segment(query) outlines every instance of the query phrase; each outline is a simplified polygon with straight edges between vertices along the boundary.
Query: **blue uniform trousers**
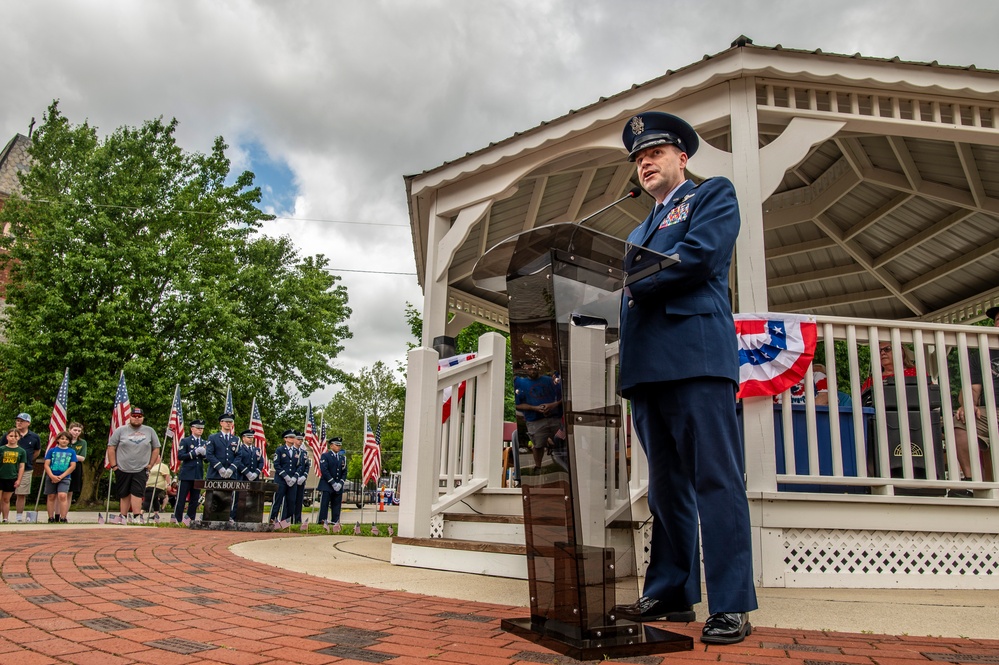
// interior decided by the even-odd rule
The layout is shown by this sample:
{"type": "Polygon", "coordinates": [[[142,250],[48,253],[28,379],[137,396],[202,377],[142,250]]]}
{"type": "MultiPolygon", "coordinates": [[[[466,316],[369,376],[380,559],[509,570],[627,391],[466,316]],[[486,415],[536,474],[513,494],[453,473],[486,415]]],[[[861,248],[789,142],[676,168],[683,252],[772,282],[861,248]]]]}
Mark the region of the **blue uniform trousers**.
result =
{"type": "Polygon", "coordinates": [[[286,515],[286,510],[279,513],[287,505],[288,495],[290,489],[287,485],[282,477],[277,476],[275,480],[277,487],[272,500],[272,507],[270,513],[270,520],[275,521],[280,513],[283,520],[286,515]]]}
{"type": "Polygon", "coordinates": [[[636,429],[649,462],[649,507],[654,516],[650,560],[643,594],[677,607],[696,604],[701,600],[698,536],[699,520],[710,613],[751,611],[758,608],[754,585],[750,521],[744,482],[744,457],[735,408],[735,384],[727,379],[699,378],[638,385],[631,396],[636,429]]]}
{"type": "Polygon", "coordinates": [[[185,508],[185,503],[187,503],[187,516],[193,521],[199,506],[201,490],[193,488],[195,480],[180,480],[174,515],[177,522],[181,522],[185,508]]]}
{"type": "Polygon", "coordinates": [[[287,488],[285,496],[285,502],[282,511],[282,519],[290,519],[294,524],[298,503],[298,497],[301,491],[302,487],[296,484],[287,488]]]}
{"type": "Polygon", "coordinates": [[[323,523],[327,518],[327,513],[329,510],[329,522],[336,523],[340,521],[342,502],[342,492],[326,491],[322,491],[321,496],[320,507],[318,519],[318,523],[323,523]]]}

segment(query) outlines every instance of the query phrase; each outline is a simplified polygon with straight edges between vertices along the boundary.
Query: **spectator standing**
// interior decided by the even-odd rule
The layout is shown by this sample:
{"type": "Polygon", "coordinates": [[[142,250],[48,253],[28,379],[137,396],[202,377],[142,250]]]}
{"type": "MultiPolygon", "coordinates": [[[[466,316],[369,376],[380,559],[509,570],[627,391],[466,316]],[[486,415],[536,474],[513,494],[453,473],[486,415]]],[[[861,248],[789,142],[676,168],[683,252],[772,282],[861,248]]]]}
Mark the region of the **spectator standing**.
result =
{"type": "Polygon", "coordinates": [[[169,466],[165,462],[160,461],[151,468],[145,485],[142,508],[146,511],[157,513],[163,509],[168,498],[168,493],[172,480],[169,466]]]}
{"type": "Polygon", "coordinates": [[[45,473],[45,490],[47,501],[48,521],[52,523],[67,522],[68,506],[68,495],[70,483],[70,477],[77,465],[77,458],[75,450],[70,447],[71,437],[68,432],[64,431],[56,434],[56,445],[48,449],[45,455],[44,469],[45,473]]]}
{"type": "Polygon", "coordinates": [[[526,371],[527,375],[514,377],[514,388],[516,409],[523,412],[530,438],[536,468],[540,469],[546,449],[554,444],[557,433],[561,426],[562,410],[562,397],[560,387],[551,376],[541,374],[537,359],[529,359],[524,362],[523,367],[526,371]]]}
{"type": "Polygon", "coordinates": [[[133,520],[133,516],[141,517],[144,492],[150,469],[160,462],[160,442],[156,433],[152,428],[144,424],[144,413],[141,408],[133,407],[130,414],[129,422],[115,430],[108,442],[108,459],[115,477],[115,490],[120,502],[120,513],[116,520],[121,525],[133,520]]]}
{"type": "Polygon", "coordinates": [[[19,436],[19,445],[26,452],[25,471],[15,491],[16,517],[16,522],[22,522],[26,497],[30,494],[34,463],[40,451],[41,444],[39,436],[30,430],[31,416],[27,413],[22,412],[15,417],[15,427],[19,436]]]}
{"type": "Polygon", "coordinates": [[[19,484],[25,471],[27,455],[22,447],[18,443],[20,436],[16,429],[10,429],[5,436],[5,444],[0,451],[0,515],[3,523],[8,523],[10,500],[15,490],[19,484]]]}
{"type": "Polygon", "coordinates": [[[88,451],[88,442],[81,438],[84,430],[83,425],[78,422],[71,422],[67,430],[71,437],[71,446],[77,454],[77,465],[71,476],[70,488],[68,495],[68,500],[71,507],[74,496],[79,494],[82,490],[82,486],[84,478],[84,465],[83,463],[86,459],[88,451]]]}
{"type": "MultiPolygon", "coordinates": [[[[980,462],[983,480],[991,482],[994,476],[990,454],[990,443],[987,411],[982,407],[984,383],[982,373],[980,355],[973,350],[969,355],[970,379],[974,409],[972,420],[975,424],[979,447],[980,462]]],[[[968,431],[968,418],[964,408],[963,392],[959,397],[959,406],[955,413],[955,440],[957,456],[964,478],[971,479],[972,473],[968,431]]],[[[990,354],[990,372],[995,396],[999,401],[999,357],[990,354]]],[[[992,307],[985,312],[992,321],[994,326],[999,326],[999,307],[992,307]]],[[[999,405],[997,405],[997,417],[999,417],[999,405]]]]}

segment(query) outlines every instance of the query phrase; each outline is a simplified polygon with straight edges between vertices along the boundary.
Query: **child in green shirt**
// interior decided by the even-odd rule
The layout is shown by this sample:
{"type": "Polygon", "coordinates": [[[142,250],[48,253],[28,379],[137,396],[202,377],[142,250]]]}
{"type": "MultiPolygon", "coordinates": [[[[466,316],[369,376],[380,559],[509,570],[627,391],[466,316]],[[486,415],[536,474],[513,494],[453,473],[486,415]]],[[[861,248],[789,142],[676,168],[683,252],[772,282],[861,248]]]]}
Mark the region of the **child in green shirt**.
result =
{"type": "Polygon", "coordinates": [[[5,438],[5,445],[0,450],[0,515],[3,523],[7,523],[11,497],[22,479],[27,459],[27,454],[18,444],[20,436],[16,429],[10,429],[5,438]]]}

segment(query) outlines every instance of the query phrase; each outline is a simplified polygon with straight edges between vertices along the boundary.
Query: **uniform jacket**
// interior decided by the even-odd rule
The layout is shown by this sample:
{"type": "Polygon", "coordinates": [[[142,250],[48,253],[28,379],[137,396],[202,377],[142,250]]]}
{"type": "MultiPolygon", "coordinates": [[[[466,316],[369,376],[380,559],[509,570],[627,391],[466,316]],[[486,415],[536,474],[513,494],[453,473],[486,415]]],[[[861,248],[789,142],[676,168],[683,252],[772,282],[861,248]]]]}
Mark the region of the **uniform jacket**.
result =
{"type": "MultiPolygon", "coordinates": [[[[651,214],[628,238],[630,242],[666,255],[679,254],[680,263],[667,267],[626,287],[622,302],[620,330],[620,370],[622,395],[628,397],[631,390],[640,384],[703,377],[727,378],[737,383],[739,374],[737,343],[729,297],[728,274],[740,223],[739,211],[734,187],[727,178],[708,179],[697,186],[690,180],[682,184],[659,212],[651,214]]],[[[627,272],[640,258],[641,247],[636,247],[625,259],[624,267],[627,272]]]]}
{"type": "Polygon", "coordinates": [[[319,463],[320,479],[318,486],[319,492],[329,492],[334,491],[332,485],[336,483],[343,483],[346,478],[347,468],[346,457],[342,450],[336,453],[328,450],[321,455],[319,463]]]}
{"type": "Polygon", "coordinates": [[[263,456],[260,450],[255,446],[247,445],[240,443],[237,448],[234,463],[238,474],[233,478],[245,479],[248,473],[253,472],[257,474],[257,480],[261,476],[263,468],[263,456]]]}
{"type": "MultiPolygon", "coordinates": [[[[211,435],[208,440],[206,458],[208,462],[208,479],[222,479],[218,472],[223,468],[230,468],[235,469],[235,457],[239,442],[239,437],[234,434],[225,434],[220,431],[211,435]]],[[[230,479],[236,479],[235,475],[230,479]]]]}
{"type": "Polygon", "coordinates": [[[178,480],[200,480],[204,478],[204,457],[196,453],[195,449],[201,446],[206,446],[207,441],[193,436],[189,436],[182,439],[178,445],[178,458],[181,462],[181,466],[178,473],[178,480]]]}
{"type": "Polygon", "coordinates": [[[294,476],[296,472],[293,469],[293,460],[292,447],[282,443],[275,451],[273,458],[274,479],[283,478],[294,476]]]}
{"type": "Polygon", "coordinates": [[[305,445],[295,447],[297,457],[295,458],[296,464],[294,473],[299,476],[307,476],[311,468],[311,454],[309,450],[305,445]]]}

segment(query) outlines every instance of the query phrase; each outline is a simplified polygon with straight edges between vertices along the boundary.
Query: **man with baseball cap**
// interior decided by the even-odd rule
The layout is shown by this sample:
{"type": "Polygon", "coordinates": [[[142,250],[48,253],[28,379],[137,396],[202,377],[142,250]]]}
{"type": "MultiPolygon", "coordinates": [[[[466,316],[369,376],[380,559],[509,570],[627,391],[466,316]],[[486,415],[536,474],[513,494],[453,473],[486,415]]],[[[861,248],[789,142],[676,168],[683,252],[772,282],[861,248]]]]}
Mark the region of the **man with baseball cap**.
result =
{"type": "Polygon", "coordinates": [[[23,515],[26,498],[30,493],[34,462],[40,451],[40,437],[30,429],[31,417],[29,413],[21,412],[15,418],[15,429],[19,436],[18,444],[26,453],[25,469],[20,483],[15,489],[15,499],[16,521],[19,522],[23,521],[23,515]]]}
{"type": "MultiPolygon", "coordinates": [[[[685,166],[700,146],[697,134],[687,121],[666,112],[644,112],[627,120],[621,136],[630,161],[636,163],[638,182],[658,203],[643,223],[629,235],[628,242],[667,255],[678,255],[679,263],[632,282],[623,295],[620,328],[620,380],[622,396],[630,400],[634,419],[649,466],[649,507],[654,517],[650,557],[642,596],[635,604],[615,607],[616,617],[636,621],[693,621],[693,605],[701,601],[699,535],[701,539],[710,616],[702,629],[702,642],[728,644],[740,642],[752,631],[747,612],[756,609],[749,510],[745,488],[743,450],[735,409],[739,375],[737,342],[729,298],[728,273],[741,221],[734,186],[725,178],[710,178],[698,184],[686,179],[685,166]]],[[[626,256],[624,268],[629,272],[640,260],[640,249],[626,256]]]]}
{"type": "Polygon", "coordinates": [[[160,442],[156,433],[152,428],[144,424],[144,411],[138,407],[133,407],[130,414],[129,422],[116,429],[109,440],[107,448],[108,461],[114,474],[116,494],[120,500],[120,512],[116,522],[122,524],[142,517],[142,503],[149,472],[160,460],[160,442]]]}
{"type": "MultiPolygon", "coordinates": [[[[989,434],[988,415],[984,407],[984,384],[980,356],[976,348],[969,352],[969,366],[974,420],[978,441],[982,479],[987,482],[993,481],[993,471],[989,451],[991,443],[989,434]]],[[[964,396],[962,391],[958,399],[959,406],[955,413],[955,443],[958,460],[964,478],[969,480],[973,478],[968,430],[968,415],[964,407],[964,396]]],[[[990,373],[995,397],[999,402],[999,354],[990,353],[990,373]]],[[[994,326],[999,326],[999,306],[994,306],[987,309],[985,313],[994,326]]],[[[997,406],[997,417],[999,417],[999,406],[997,406]]]]}

